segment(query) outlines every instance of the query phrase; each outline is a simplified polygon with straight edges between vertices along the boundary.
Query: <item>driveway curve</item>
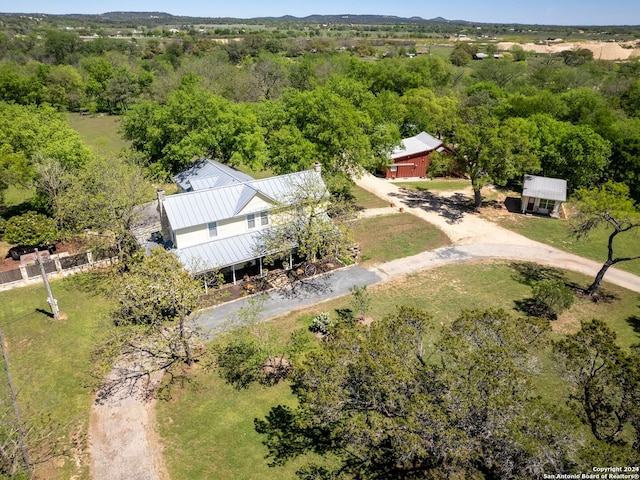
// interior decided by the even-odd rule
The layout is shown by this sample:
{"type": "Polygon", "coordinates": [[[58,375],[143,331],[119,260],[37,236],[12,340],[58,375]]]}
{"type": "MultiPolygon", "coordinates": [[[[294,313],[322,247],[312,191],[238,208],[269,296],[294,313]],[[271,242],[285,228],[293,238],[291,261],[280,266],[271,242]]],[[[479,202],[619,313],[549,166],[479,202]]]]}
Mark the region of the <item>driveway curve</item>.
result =
{"type": "MultiPolygon", "coordinates": [[[[394,276],[455,262],[477,259],[508,259],[529,261],[574,271],[595,277],[602,264],[549,246],[530,239],[478,217],[471,209],[467,210],[461,209],[459,194],[454,194],[450,197],[434,195],[429,192],[415,192],[403,191],[395,184],[369,174],[366,174],[356,181],[357,185],[398,207],[403,207],[408,212],[440,228],[450,239],[453,246],[422,253],[412,257],[395,260],[378,267],[384,273],[394,276]]],[[[640,292],[640,277],[611,267],[607,272],[604,280],[621,286],[636,292],[640,292]]]]}
{"type": "MultiPolygon", "coordinates": [[[[410,192],[401,190],[397,184],[366,174],[355,182],[363,188],[388,202],[395,207],[376,209],[376,214],[397,212],[400,208],[438,227],[450,238],[452,245],[366,268],[358,265],[344,268],[306,281],[291,290],[273,291],[264,297],[260,315],[263,320],[329,300],[347,294],[353,286],[371,285],[405,275],[449,264],[475,260],[503,259],[527,261],[578,272],[594,277],[603,264],[537,242],[478,217],[472,210],[460,209],[461,195],[454,193],[448,197],[424,192],[410,192]]],[[[241,299],[199,313],[196,321],[207,330],[214,332],[228,322],[233,322],[237,312],[248,305],[249,299],[241,299]]],[[[640,277],[614,268],[609,268],[604,280],[640,293],[640,277]]]]}

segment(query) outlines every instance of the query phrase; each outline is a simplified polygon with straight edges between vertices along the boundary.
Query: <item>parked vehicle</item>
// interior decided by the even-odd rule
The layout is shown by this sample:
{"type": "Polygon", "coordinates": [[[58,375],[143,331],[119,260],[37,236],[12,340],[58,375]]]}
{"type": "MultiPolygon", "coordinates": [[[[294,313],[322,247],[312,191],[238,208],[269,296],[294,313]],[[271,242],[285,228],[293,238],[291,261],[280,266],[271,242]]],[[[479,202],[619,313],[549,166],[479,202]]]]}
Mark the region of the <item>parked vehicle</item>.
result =
{"type": "Polygon", "coordinates": [[[18,261],[22,255],[23,255],[35,252],[36,248],[40,251],[47,251],[50,253],[55,253],[56,249],[55,245],[51,244],[50,245],[40,246],[24,246],[20,245],[10,248],[7,257],[11,257],[12,259],[18,261]]]}

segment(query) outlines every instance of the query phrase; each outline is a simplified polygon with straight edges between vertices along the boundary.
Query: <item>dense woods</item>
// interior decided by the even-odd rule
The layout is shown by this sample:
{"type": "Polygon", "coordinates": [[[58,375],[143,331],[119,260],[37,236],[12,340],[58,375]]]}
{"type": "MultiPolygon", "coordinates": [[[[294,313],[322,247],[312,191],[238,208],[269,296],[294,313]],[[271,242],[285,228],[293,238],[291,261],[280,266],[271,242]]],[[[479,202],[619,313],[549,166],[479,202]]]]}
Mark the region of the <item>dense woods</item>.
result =
{"type": "MultiPolygon", "coordinates": [[[[488,182],[503,185],[520,180],[523,171],[568,179],[570,188],[591,187],[608,180],[627,183],[634,199],[640,198],[639,147],[640,62],[635,58],[623,63],[600,61],[579,51],[553,55],[522,55],[513,51],[480,61],[469,59],[480,49],[495,52],[495,43],[459,42],[449,54],[404,55],[415,50],[415,41],[360,37],[357,30],[340,34],[298,26],[299,30],[264,29],[233,38],[193,30],[171,34],[141,27],[138,36],[87,36],[90,26],[62,29],[60,24],[39,27],[26,19],[10,18],[0,40],[0,96],[3,119],[19,117],[51,118],[58,110],[123,115],[123,134],[141,154],[138,159],[154,177],[166,177],[187,165],[195,157],[205,155],[233,165],[243,164],[253,169],[269,168],[278,173],[307,168],[318,158],[330,172],[353,173],[360,168],[377,169],[387,162],[386,155],[403,137],[425,130],[457,148],[457,169],[467,174],[477,188],[488,182]],[[470,58],[460,62],[461,52],[470,58]]],[[[58,147],[30,144],[25,160],[9,157],[21,149],[21,140],[3,128],[3,181],[30,183],[34,152],[68,162],[58,147]]],[[[43,135],[34,124],[33,136],[43,135]]],[[[83,149],[66,146],[77,153],[83,149]]]]}
{"type": "MultiPolygon", "coordinates": [[[[244,169],[281,174],[309,169],[319,161],[332,195],[345,194],[354,175],[387,167],[390,153],[404,138],[425,131],[449,145],[452,154],[438,159],[438,171],[466,177],[474,188],[476,208],[481,205],[484,185],[518,188],[525,173],[566,179],[580,209],[575,234],[584,235],[602,224],[613,228],[612,238],[639,226],[637,204],[640,200],[640,58],[619,62],[598,60],[587,50],[534,55],[517,48],[497,53],[495,37],[453,42],[462,26],[409,24],[373,26],[337,24],[330,28],[294,22],[237,28],[223,25],[180,25],[176,31],[137,18],[114,22],[0,16],[0,214],[0,232],[9,243],[42,243],[88,230],[111,236],[117,255],[129,269],[118,313],[134,324],[153,325],[155,335],[164,333],[162,321],[180,319],[179,353],[163,349],[173,362],[194,362],[184,321],[197,306],[192,279],[177,273],[177,260],[159,253],[142,260],[129,233],[139,204],[153,199],[152,184],[161,184],[202,156],[244,169]],[[131,146],[117,155],[89,149],[65,121],[68,114],[119,116],[121,133],[131,146]],[[4,208],[3,195],[10,186],[36,191],[26,213],[4,208]],[[145,302],[150,277],[156,290],[170,290],[181,295],[145,302]],[[421,38],[430,48],[417,52],[416,41],[421,38]],[[616,211],[601,196],[615,196],[616,211]],[[488,52],[484,60],[474,60],[479,52],[488,52]]],[[[514,318],[501,310],[466,311],[430,345],[422,345],[425,331],[433,328],[431,316],[422,310],[401,308],[364,331],[346,323],[326,329],[318,347],[294,360],[292,383],[299,405],[275,407],[267,418],[255,421],[275,465],[312,451],[324,457],[298,471],[301,478],[428,478],[438,476],[485,478],[527,478],[553,472],[578,471],[594,465],[637,465],[640,452],[639,372],[637,347],[630,353],[615,345],[615,336],[602,321],[585,322],[580,332],[552,344],[546,318],[514,318]],[[542,401],[534,384],[543,349],[553,350],[555,367],[561,370],[570,393],[572,410],[542,401]]],[[[512,28],[484,26],[487,35],[508,35],[512,28]]],[[[630,258],[615,257],[611,246],[607,267],[630,258]]]]}

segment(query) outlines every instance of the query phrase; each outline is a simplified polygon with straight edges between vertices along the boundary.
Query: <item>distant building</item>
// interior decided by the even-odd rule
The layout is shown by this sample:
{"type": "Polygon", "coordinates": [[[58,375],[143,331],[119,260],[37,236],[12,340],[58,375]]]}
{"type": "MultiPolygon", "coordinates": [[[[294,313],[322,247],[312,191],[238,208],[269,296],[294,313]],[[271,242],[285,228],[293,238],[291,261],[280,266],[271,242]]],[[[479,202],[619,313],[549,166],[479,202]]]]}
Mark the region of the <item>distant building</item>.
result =
{"type": "Polygon", "coordinates": [[[390,179],[400,178],[425,177],[431,162],[430,154],[434,152],[439,152],[443,153],[449,151],[440,140],[433,137],[425,132],[422,132],[415,136],[403,139],[400,146],[395,148],[389,158],[394,162],[384,170],[384,174],[385,178],[390,179]]]}

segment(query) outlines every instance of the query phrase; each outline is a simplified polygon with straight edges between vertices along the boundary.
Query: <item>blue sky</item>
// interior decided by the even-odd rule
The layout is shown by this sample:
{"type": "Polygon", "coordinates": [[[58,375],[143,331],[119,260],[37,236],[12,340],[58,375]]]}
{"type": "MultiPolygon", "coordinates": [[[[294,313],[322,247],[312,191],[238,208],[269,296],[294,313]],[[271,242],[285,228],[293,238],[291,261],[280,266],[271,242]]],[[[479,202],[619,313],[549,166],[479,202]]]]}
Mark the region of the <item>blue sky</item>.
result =
{"type": "Polygon", "coordinates": [[[9,12],[62,14],[67,13],[102,13],[110,11],[161,11],[176,15],[215,17],[226,17],[249,18],[261,16],[273,16],[292,15],[300,17],[312,14],[371,14],[392,15],[404,17],[419,16],[425,18],[442,17],[452,20],[464,20],[481,22],[571,25],[640,25],[640,1],[636,0],[537,0],[400,0],[369,0],[365,1],[351,0],[326,0],[316,1],[290,0],[214,0],[210,1],[202,0],[112,0],[108,2],[93,2],[85,0],[27,0],[15,2],[3,0],[0,11],[9,12]]]}

